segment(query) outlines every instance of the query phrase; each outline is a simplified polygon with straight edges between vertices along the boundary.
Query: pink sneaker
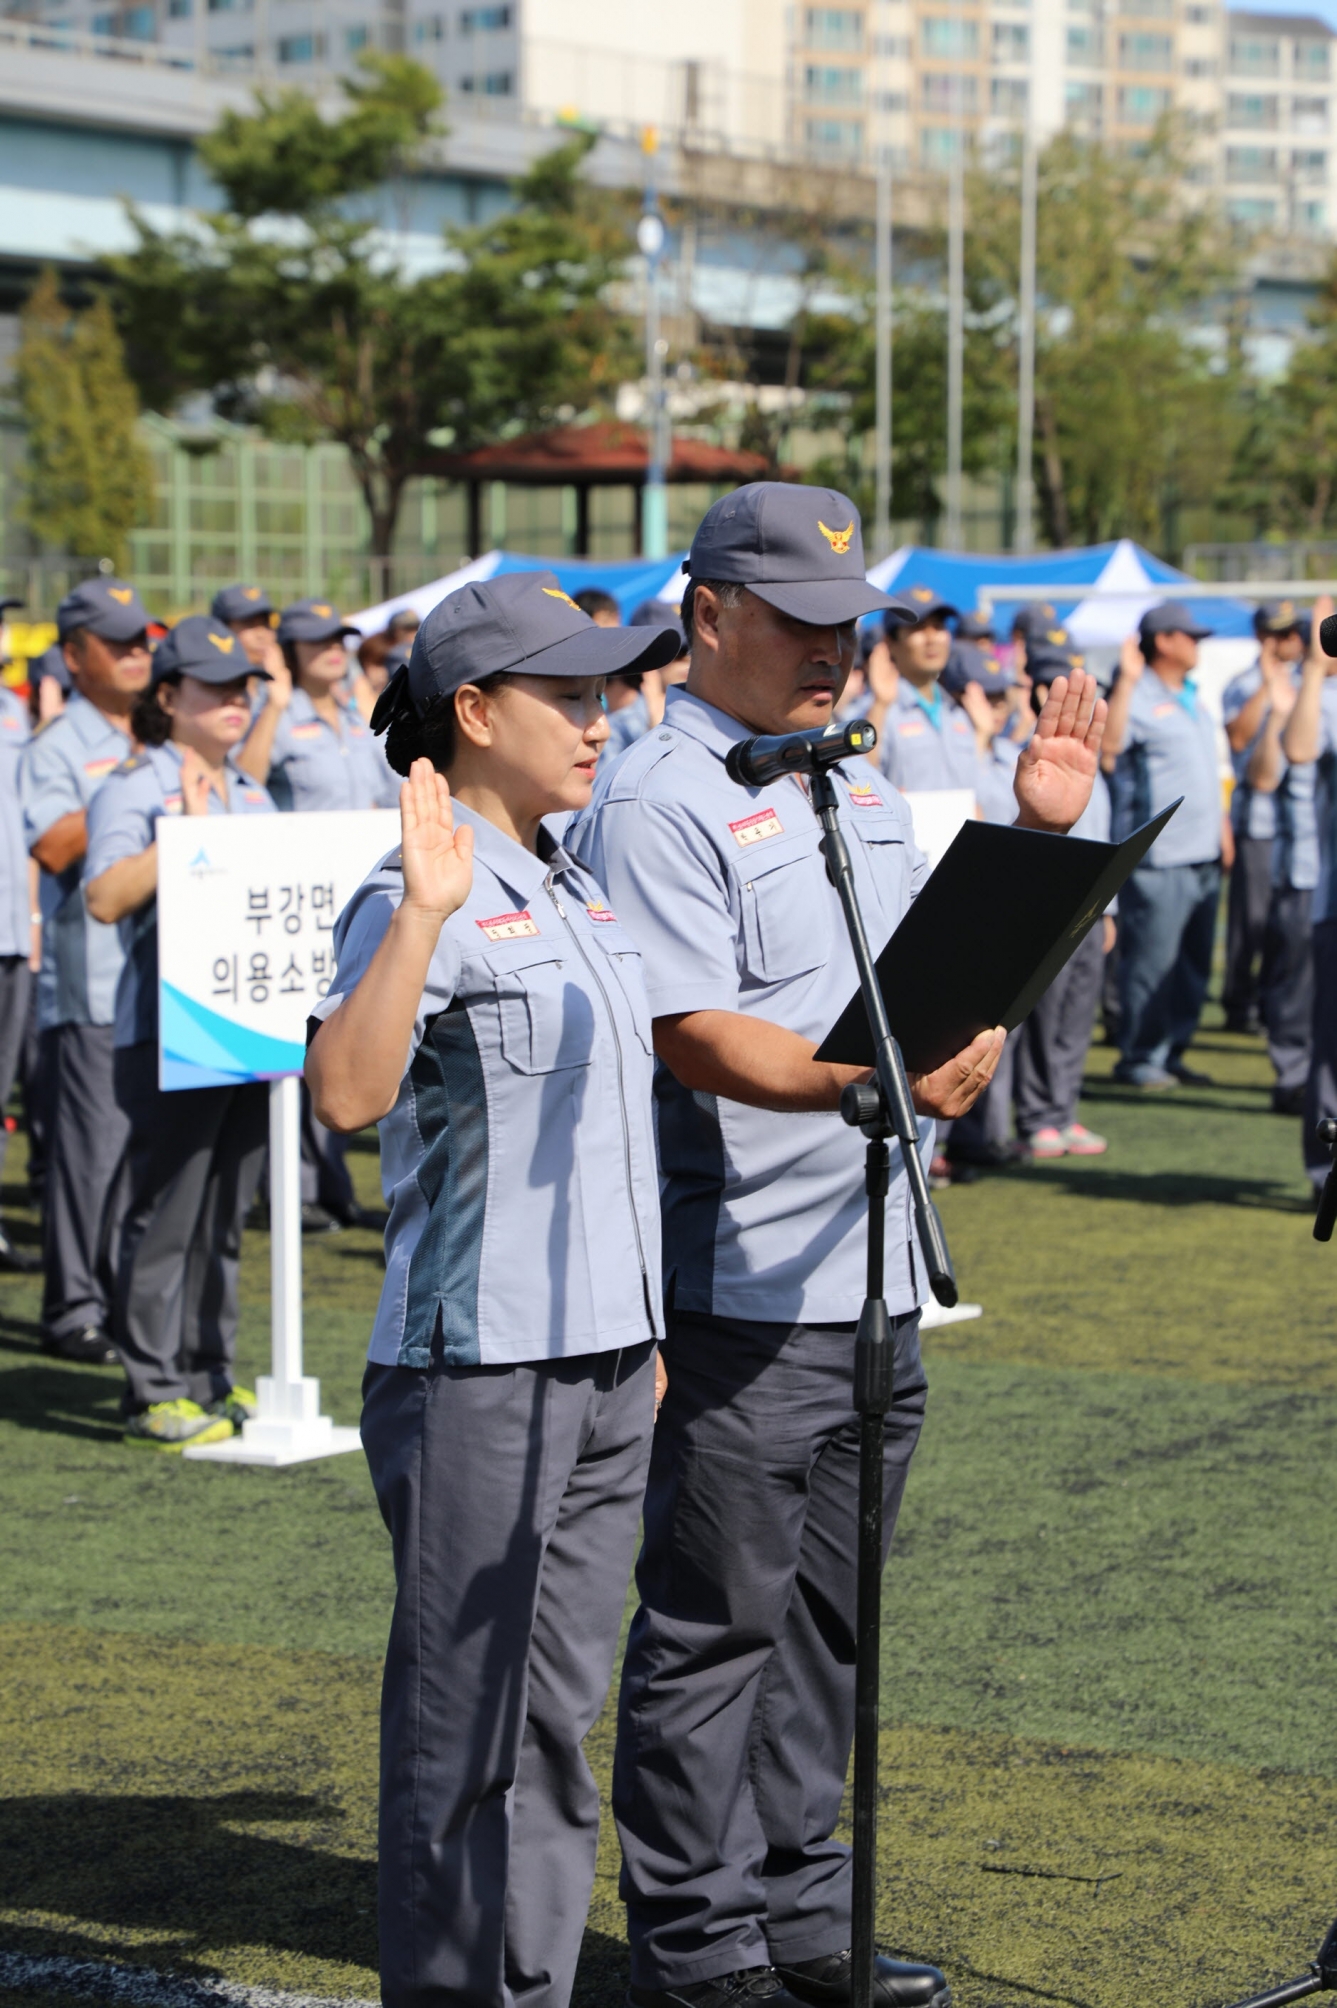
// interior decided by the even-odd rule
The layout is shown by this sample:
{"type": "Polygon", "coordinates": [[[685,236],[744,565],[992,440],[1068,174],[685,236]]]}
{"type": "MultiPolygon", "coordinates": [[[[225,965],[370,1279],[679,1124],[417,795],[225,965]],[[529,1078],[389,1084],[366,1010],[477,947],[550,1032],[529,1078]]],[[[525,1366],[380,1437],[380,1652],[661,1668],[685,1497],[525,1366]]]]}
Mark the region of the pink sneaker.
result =
{"type": "Polygon", "coordinates": [[[1026,1154],[1033,1159],[1054,1159],[1065,1155],[1066,1146],[1064,1136],[1057,1128],[1050,1126],[1037,1130],[1026,1141],[1026,1154]]]}
{"type": "Polygon", "coordinates": [[[1060,1140],[1068,1154],[1079,1156],[1093,1156],[1105,1153],[1108,1148],[1107,1139],[1090,1131],[1083,1125],[1075,1123],[1062,1130],[1060,1140]]]}

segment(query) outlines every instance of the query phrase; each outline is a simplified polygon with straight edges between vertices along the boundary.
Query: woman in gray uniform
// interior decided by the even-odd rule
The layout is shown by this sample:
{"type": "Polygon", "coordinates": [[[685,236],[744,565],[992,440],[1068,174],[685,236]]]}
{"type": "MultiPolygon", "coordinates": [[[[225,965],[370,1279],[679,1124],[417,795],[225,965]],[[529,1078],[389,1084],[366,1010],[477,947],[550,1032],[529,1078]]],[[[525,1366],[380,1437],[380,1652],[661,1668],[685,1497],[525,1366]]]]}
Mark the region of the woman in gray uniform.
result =
{"type": "Polygon", "coordinates": [[[593,880],[551,836],[543,820],[585,808],[608,727],[600,699],[605,675],[660,665],[676,645],[666,631],[596,628],[546,572],[466,585],[431,612],[374,714],[402,787],[402,843],[362,885],[338,922],[338,970],[308,1050],[307,1077],[319,1120],[345,1132],[378,1120],[389,1221],[383,1286],[364,1385],[363,1440],[394,1549],[397,1591],[383,1686],[380,1835],[381,1994],[388,2008],[444,2002],[566,2008],[594,1874],[599,1798],[581,1747],[610,1681],[636,1532],[654,1412],[656,1342],[662,1332],[650,1018],[639,955],[593,880]]]}

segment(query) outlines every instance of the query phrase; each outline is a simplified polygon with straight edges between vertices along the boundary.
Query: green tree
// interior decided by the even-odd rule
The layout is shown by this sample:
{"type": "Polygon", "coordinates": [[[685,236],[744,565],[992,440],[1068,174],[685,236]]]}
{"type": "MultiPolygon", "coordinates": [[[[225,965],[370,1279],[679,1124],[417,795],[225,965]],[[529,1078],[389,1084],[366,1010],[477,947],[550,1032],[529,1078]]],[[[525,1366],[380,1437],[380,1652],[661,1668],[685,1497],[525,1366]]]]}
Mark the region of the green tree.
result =
{"type": "Polygon", "coordinates": [[[190,230],[159,234],[133,210],[137,249],[113,262],[129,360],[147,403],[166,411],[185,392],[207,390],[225,415],[257,422],[275,437],[343,443],[367,505],[373,555],[389,554],[405,487],[444,442],[465,446],[596,403],[621,361],[622,324],[601,297],[629,253],[625,223],[581,178],[580,167],[592,140],[580,134],[541,159],[515,184],[515,207],[488,227],[448,232],[448,268],[413,278],[395,264],[374,212],[373,193],[412,169],[435,131],[441,93],[429,72],[405,58],[366,56],[361,78],[343,83],[348,108],[328,123],[300,92],[258,97],[253,113],[227,115],[201,149],[226,205],[190,230]]]}
{"type": "Polygon", "coordinates": [[[138,405],[109,303],[101,294],[82,312],[73,312],[62,302],[54,271],[44,270],[23,309],[16,372],[18,406],[26,431],[22,518],[40,543],[83,559],[108,559],[119,569],[124,566],[128,531],[144,518],[151,489],[151,465],[136,430],[138,405]]]}
{"type": "Polygon", "coordinates": [[[1281,381],[1257,393],[1236,464],[1235,494],[1241,505],[1255,517],[1260,532],[1278,528],[1294,535],[1319,538],[1337,526],[1337,262],[1334,258],[1309,317],[1308,335],[1296,343],[1281,381]]]}

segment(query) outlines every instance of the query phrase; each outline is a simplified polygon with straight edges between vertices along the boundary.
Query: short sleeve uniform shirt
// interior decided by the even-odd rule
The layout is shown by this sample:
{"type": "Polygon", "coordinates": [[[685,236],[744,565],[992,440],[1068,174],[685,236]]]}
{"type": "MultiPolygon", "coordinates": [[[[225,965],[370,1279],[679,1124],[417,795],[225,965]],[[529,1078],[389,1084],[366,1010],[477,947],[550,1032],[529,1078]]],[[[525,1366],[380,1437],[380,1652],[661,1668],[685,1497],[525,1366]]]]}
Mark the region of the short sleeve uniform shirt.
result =
{"type": "Polygon", "coordinates": [[[903,675],[899,680],[896,698],[886,711],[880,759],[882,773],[902,792],[969,789],[978,796],[984,774],[972,723],[963,709],[935,686],[935,704],[927,704],[903,675]]]}
{"type": "MultiPolygon", "coordinates": [[[[670,692],[664,722],[597,777],[591,807],[573,823],[567,842],[592,869],[644,957],[651,1012],[657,1017],[715,1009],[771,1021],[819,1043],[858,987],[837,895],[826,878],[817,822],[804,787],[794,776],[756,790],[731,781],[723,760],[745,728],[682,688],[670,692]]],[[[767,1321],[838,1322],[857,1318],[865,1281],[863,1138],[835,1113],[793,1114],[758,1109],[687,1089],[661,1064],[655,1085],[663,1192],[665,1276],[678,1310],[767,1321]]],[[[908,807],[866,761],[837,770],[839,810],[874,951],[880,950],[903,916],[928,867],[915,848],[908,807]]],[[[909,1312],[923,1294],[904,1174],[896,1173],[887,1202],[887,1298],[893,1312],[909,1312]]],[[[928,1150],[934,1126],[921,1120],[921,1144],[928,1150]]]]}
{"type": "MultiPolygon", "coordinates": [[[[129,756],[113,772],[89,808],[88,847],[82,876],[85,885],[125,858],[139,855],[154,842],[158,818],[182,814],[181,750],[173,742],[129,756]]],[[[119,1048],[158,1038],[157,917],[155,898],[117,923],[124,958],[116,992],[114,1044],[119,1048]]],[[[274,805],[265,788],[229,765],[224,769],[229,798],[226,805],[213,789],[208,794],[208,815],[274,813],[274,805]]]]}
{"type": "Polygon", "coordinates": [[[1176,692],[1148,667],[1134,688],[1124,749],[1117,758],[1114,797],[1117,817],[1116,840],[1121,840],[1180,796],[1183,804],[1148,852],[1142,868],[1166,868],[1214,861],[1220,857],[1222,797],[1216,724],[1198,698],[1191,678],[1176,692]]]}
{"type": "Polygon", "coordinates": [[[268,786],[276,806],[283,810],[308,811],[397,807],[401,780],[387,764],[381,741],[373,735],[354,704],[341,700],[337,728],[319,716],[308,693],[295,688],[289,705],[281,717],[275,737],[268,786]]]}
{"type": "MultiPolygon", "coordinates": [[[[470,898],[444,925],[429,971],[395,1108],[379,1123],[383,1188],[391,1210],[386,1235],[386,1273],[370,1345],[372,1361],[425,1369],[437,1345],[446,1364],[503,1365],[612,1350],[662,1335],[658,1186],[653,1141],[651,1028],[640,954],[599,885],[544,830],[536,857],[462,804],[454,812],[475,831],[475,869],[470,898]]],[[[337,922],[337,976],[315,1015],[325,1020],[360,983],[404,893],[398,851],[365,880],[337,922]]]]}
{"type": "Polygon", "coordinates": [[[0,686],[0,957],[27,957],[30,951],[31,934],[28,849],[25,839],[18,778],[22,753],[31,738],[27,708],[14,691],[0,686]]]}

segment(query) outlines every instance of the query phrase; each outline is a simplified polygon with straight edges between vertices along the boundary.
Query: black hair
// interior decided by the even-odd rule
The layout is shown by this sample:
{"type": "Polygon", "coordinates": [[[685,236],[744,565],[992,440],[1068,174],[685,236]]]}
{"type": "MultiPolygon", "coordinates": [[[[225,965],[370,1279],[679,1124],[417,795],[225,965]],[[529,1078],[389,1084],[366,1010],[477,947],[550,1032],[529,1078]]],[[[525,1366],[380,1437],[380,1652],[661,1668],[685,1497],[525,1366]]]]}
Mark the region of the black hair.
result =
{"type": "Polygon", "coordinates": [[[158,701],[158,692],[167,682],[179,687],[180,677],[165,675],[138,694],[133,705],[130,719],[132,736],[138,743],[148,746],[162,746],[170,739],[172,722],[170,714],[158,701]]]}
{"type": "Polygon", "coordinates": [[[716,597],[720,605],[725,608],[734,608],[742,604],[746,589],[744,584],[734,581],[692,580],[682,603],[680,616],[685,638],[685,653],[691,653],[694,637],[694,624],[693,613],[695,592],[702,587],[708,588],[716,597]]]}
{"type": "MultiPolygon", "coordinates": [[[[423,713],[419,714],[406,699],[400,703],[385,733],[385,757],[393,771],[406,778],[415,759],[427,757],[439,773],[445,773],[454,760],[456,748],[456,692],[432,698],[423,713]]],[[[488,695],[513,680],[508,672],[498,672],[475,681],[472,686],[488,695]]]]}
{"type": "Polygon", "coordinates": [[[601,613],[612,613],[620,619],[620,607],[618,601],[611,593],[599,588],[589,587],[582,590],[573,596],[575,605],[592,618],[601,613]]]}

